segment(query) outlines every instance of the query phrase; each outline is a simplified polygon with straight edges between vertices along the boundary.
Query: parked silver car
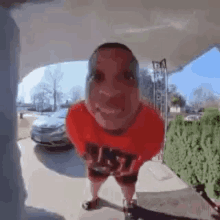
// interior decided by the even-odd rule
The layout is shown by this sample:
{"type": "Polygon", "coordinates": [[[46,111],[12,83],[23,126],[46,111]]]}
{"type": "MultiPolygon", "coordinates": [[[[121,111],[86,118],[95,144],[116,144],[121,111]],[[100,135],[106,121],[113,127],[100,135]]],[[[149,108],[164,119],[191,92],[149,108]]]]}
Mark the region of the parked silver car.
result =
{"type": "Polygon", "coordinates": [[[31,139],[35,142],[41,145],[44,145],[50,147],[64,146],[70,144],[70,142],[66,134],[65,121],[68,111],[67,107],[66,109],[61,109],[61,110],[50,115],[39,116],[34,122],[32,126],[31,135],[31,139]]]}
{"type": "Polygon", "coordinates": [[[200,115],[190,115],[186,117],[185,118],[186,121],[191,121],[200,120],[202,116],[200,115]]]}

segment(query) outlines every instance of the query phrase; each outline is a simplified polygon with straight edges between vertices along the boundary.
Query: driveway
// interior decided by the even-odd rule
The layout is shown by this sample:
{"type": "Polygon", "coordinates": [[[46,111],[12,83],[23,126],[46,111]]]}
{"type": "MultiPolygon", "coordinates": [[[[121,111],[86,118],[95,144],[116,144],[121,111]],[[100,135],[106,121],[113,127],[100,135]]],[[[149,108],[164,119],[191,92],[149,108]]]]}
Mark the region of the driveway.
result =
{"type": "MultiPolygon", "coordinates": [[[[86,177],[86,171],[84,163],[78,156],[73,148],[66,149],[63,151],[56,150],[50,151],[41,146],[35,144],[30,138],[27,138],[22,140],[18,141],[18,145],[21,151],[21,161],[22,173],[27,193],[26,206],[30,206],[49,211],[64,217],[67,220],[72,220],[93,219],[90,212],[84,211],[81,207],[81,203],[90,196],[90,191],[88,179],[86,177]]],[[[109,219],[109,216],[112,216],[112,219],[124,219],[124,215],[121,209],[123,198],[121,189],[113,177],[109,177],[107,181],[103,185],[100,190],[100,197],[104,199],[105,203],[105,207],[93,213],[94,219],[109,219]]]]}
{"type": "MultiPolygon", "coordinates": [[[[103,200],[106,206],[99,210],[93,211],[93,215],[89,212],[82,210],[81,203],[90,196],[88,182],[84,162],[78,156],[73,148],[67,148],[63,151],[55,150],[48,150],[41,146],[35,144],[29,137],[18,142],[18,145],[21,151],[21,161],[22,173],[27,193],[26,205],[51,212],[63,216],[66,220],[107,219],[125,219],[121,209],[123,196],[120,188],[113,177],[109,177],[107,181],[102,185],[100,192],[100,196],[103,200]]],[[[166,199],[166,193],[170,195],[183,192],[183,196],[187,196],[184,190],[188,190],[188,186],[181,182],[178,178],[174,178],[168,171],[156,167],[157,162],[153,162],[149,161],[143,165],[140,171],[136,188],[137,194],[133,197],[139,200],[139,211],[144,213],[150,209],[146,197],[151,200],[156,196],[157,204],[161,201],[166,204],[161,196],[164,195],[166,199]]],[[[50,220],[55,218],[41,218],[40,215],[34,210],[36,216],[43,220],[50,220]]],[[[153,213],[156,215],[162,211],[162,203],[157,213],[153,213]]],[[[162,215],[168,219],[172,216],[162,215]]],[[[28,220],[33,220],[39,218],[28,218],[28,220]]],[[[183,205],[189,205],[186,200],[183,205]]],[[[200,207],[199,203],[203,202],[198,200],[198,207],[200,207]]],[[[173,211],[177,211],[175,207],[173,211]]],[[[29,208],[29,212],[33,211],[29,208]]]]}
{"type": "Polygon", "coordinates": [[[22,172],[28,196],[26,200],[26,206],[30,206],[50,211],[62,216],[67,220],[76,220],[80,210],[80,202],[83,197],[84,190],[86,186],[85,169],[83,162],[77,155],[74,149],[62,152],[50,152],[34,143],[30,138],[27,138],[17,142],[21,152],[21,160],[22,172]]]}

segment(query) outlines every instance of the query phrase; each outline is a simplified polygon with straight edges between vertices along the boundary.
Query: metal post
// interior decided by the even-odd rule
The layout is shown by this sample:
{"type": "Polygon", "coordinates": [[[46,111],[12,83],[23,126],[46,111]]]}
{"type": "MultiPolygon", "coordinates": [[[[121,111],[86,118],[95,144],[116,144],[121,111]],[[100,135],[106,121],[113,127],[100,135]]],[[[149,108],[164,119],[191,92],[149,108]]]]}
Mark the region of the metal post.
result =
{"type": "Polygon", "coordinates": [[[154,108],[156,108],[156,77],[155,76],[157,72],[157,69],[160,68],[160,62],[152,61],[154,70],[154,108]]]}
{"type": "Polygon", "coordinates": [[[156,73],[154,68],[154,108],[156,108],[156,86],[155,75],[156,73]]]}
{"type": "MultiPolygon", "coordinates": [[[[166,84],[165,82],[166,86],[165,84],[166,91],[165,96],[166,94],[165,105],[165,140],[166,140],[167,129],[168,123],[168,81],[167,70],[166,63],[166,59],[162,60],[164,61],[164,64],[165,78],[166,76],[165,80],[166,84]]],[[[162,164],[164,164],[164,159],[163,157],[162,164]]],[[[164,149],[165,147],[165,141],[164,142],[164,149]]]]}
{"type": "MultiPolygon", "coordinates": [[[[155,79],[155,75],[159,68],[161,70],[161,74],[165,75],[164,76],[165,88],[165,130],[164,145],[165,148],[165,140],[167,131],[168,121],[168,99],[167,95],[168,91],[168,78],[167,74],[166,59],[163,59],[163,60],[159,62],[153,61],[154,75],[154,92],[155,108],[156,106],[156,96],[155,79]]],[[[164,160],[162,160],[163,165],[164,164],[164,160]]],[[[162,99],[161,101],[161,107],[162,105],[162,99]]],[[[161,110],[162,112],[162,107],[161,110]]]]}
{"type": "Polygon", "coordinates": [[[166,135],[168,123],[168,81],[167,70],[165,67],[165,71],[166,83],[166,124],[165,135],[166,135]]]}

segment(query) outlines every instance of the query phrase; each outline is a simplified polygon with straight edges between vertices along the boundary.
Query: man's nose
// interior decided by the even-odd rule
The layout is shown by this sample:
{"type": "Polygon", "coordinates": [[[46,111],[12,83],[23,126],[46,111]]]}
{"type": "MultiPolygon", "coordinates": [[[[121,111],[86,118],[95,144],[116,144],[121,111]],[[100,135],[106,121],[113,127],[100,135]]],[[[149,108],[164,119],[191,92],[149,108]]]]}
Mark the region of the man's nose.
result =
{"type": "Polygon", "coordinates": [[[123,87],[122,83],[121,83],[116,80],[111,80],[111,83],[110,81],[103,83],[102,87],[99,92],[100,92],[101,95],[106,97],[107,98],[114,97],[119,95],[122,94],[123,88],[123,87]]]}
{"type": "Polygon", "coordinates": [[[104,88],[100,90],[99,93],[103,96],[105,96],[105,98],[110,98],[118,96],[121,94],[121,90],[112,89],[106,88],[104,88]]]}
{"type": "Polygon", "coordinates": [[[102,101],[106,104],[105,105],[111,108],[124,108],[125,97],[124,94],[123,95],[120,90],[120,93],[111,93],[113,92],[109,93],[108,91],[101,90],[100,93],[105,95],[102,97],[102,101]]]}

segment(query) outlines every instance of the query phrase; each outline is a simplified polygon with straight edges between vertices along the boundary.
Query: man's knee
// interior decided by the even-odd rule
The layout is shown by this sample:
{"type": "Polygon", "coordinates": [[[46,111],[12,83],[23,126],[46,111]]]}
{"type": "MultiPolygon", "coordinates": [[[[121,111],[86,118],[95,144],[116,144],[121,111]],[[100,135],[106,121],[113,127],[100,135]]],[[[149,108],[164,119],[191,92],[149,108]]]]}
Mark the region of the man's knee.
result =
{"type": "Polygon", "coordinates": [[[125,176],[115,177],[116,180],[120,186],[131,186],[135,185],[137,181],[137,176],[139,175],[135,174],[131,176],[125,176]]]}
{"type": "Polygon", "coordinates": [[[90,168],[88,170],[88,179],[93,183],[101,183],[105,181],[107,181],[105,180],[109,177],[107,176],[109,175],[103,174],[90,168]]]}
{"type": "Polygon", "coordinates": [[[91,181],[89,182],[96,183],[102,183],[106,181],[108,177],[103,178],[105,177],[93,177],[89,176],[88,179],[91,181]]]}

